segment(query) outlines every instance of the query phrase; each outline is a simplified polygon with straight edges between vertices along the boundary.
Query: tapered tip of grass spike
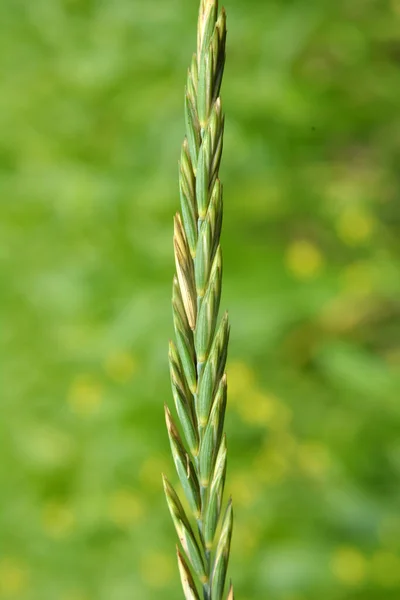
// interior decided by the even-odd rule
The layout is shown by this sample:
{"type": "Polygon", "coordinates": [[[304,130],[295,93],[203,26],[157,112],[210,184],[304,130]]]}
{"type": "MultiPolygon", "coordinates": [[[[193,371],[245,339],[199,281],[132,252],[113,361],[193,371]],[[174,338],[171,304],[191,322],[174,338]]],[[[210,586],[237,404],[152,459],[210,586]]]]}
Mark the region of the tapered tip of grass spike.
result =
{"type": "Polygon", "coordinates": [[[168,404],[164,404],[165,416],[166,423],[168,431],[171,432],[175,427],[173,423],[171,414],[168,406],[166,405],[168,404]]]}
{"type": "Polygon", "coordinates": [[[170,411],[167,405],[165,403],[164,407],[165,411],[165,416],[166,424],[168,432],[174,439],[179,440],[180,440],[180,438],[179,433],[175,424],[172,418],[171,412],[170,411]]]}
{"type": "Polygon", "coordinates": [[[185,600],[200,600],[193,578],[187,564],[179,550],[178,546],[176,546],[178,566],[180,574],[182,585],[183,590],[185,595],[185,600]]]}
{"type": "MultiPolygon", "coordinates": [[[[183,525],[189,529],[191,529],[186,515],[179,499],[173,487],[163,472],[162,475],[164,490],[169,508],[176,528],[180,530],[180,525],[183,525]]],[[[178,534],[180,538],[180,533],[178,530],[178,534]]]]}
{"type": "Polygon", "coordinates": [[[231,582],[229,591],[228,593],[227,600],[234,600],[234,597],[233,586],[231,582]]]}
{"type": "Polygon", "coordinates": [[[161,473],[162,481],[163,486],[165,495],[168,502],[168,496],[167,491],[168,481],[165,474],[163,473],[161,473]]]}
{"type": "Polygon", "coordinates": [[[177,497],[176,493],[168,479],[164,473],[162,473],[162,477],[164,489],[164,491],[166,495],[168,503],[171,509],[171,505],[175,504],[180,505],[179,499],[177,497]]]}

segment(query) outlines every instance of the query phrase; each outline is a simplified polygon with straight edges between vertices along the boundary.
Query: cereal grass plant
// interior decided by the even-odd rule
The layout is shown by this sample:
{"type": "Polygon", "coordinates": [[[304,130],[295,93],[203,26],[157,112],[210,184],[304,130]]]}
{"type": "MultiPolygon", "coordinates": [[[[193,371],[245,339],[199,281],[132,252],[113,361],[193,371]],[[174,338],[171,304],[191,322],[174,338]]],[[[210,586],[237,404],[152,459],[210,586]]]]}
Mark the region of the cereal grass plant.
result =
{"type": "Polygon", "coordinates": [[[164,487],[168,505],[183,551],[177,549],[179,571],[186,600],[200,600],[200,591],[205,600],[233,600],[233,587],[224,595],[233,521],[232,501],[224,509],[223,498],[227,458],[226,438],[223,432],[227,395],[227,378],[225,372],[229,335],[229,325],[227,313],[218,321],[222,279],[222,257],[220,243],[223,210],[222,189],[219,174],[223,143],[224,118],[219,97],[225,61],[226,17],[224,9],[218,10],[218,0],[201,0],[198,22],[197,49],[189,68],[184,102],[186,133],[181,152],[179,175],[181,210],[174,218],[174,247],[176,268],[172,296],[175,342],[170,342],[169,359],[173,395],[180,428],[176,425],[169,409],[164,407],[172,454],[185,499],[185,509],[169,480],[164,476],[164,487]]]}

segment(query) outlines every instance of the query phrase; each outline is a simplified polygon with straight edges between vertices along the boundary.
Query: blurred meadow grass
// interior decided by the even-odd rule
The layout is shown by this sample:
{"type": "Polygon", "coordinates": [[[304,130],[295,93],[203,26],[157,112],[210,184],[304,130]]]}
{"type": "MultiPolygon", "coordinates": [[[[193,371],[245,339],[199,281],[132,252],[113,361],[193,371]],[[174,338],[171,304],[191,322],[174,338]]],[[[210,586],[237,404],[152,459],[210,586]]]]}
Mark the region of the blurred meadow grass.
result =
{"type": "MultiPolygon", "coordinates": [[[[195,39],[197,0],[3,0],[0,4],[0,211],[1,327],[0,598],[22,600],[146,600],[181,597],[174,551],[175,538],[162,495],[160,472],[174,473],[163,421],[163,403],[170,400],[166,345],[172,334],[170,297],[173,269],[172,216],[178,207],[177,164],[183,131],[183,85],[195,39]]],[[[239,600],[397,600],[400,596],[400,318],[399,290],[400,2],[372,0],[227,0],[229,36],[227,69],[222,96],[227,119],[222,178],[225,188],[223,307],[230,309],[232,336],[228,374],[230,404],[227,425],[230,461],[227,488],[234,496],[236,523],[232,549],[231,571],[239,600]]]]}

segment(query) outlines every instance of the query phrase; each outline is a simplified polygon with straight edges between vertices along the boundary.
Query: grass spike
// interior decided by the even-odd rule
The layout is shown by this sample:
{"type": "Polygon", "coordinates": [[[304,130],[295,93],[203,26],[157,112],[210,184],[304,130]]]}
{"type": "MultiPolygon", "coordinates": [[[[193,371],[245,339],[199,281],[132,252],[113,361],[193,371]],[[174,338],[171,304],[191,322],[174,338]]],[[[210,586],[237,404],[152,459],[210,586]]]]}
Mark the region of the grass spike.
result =
{"type": "MultiPolygon", "coordinates": [[[[165,409],[166,422],[173,458],[184,495],[191,513],[186,513],[175,490],[164,477],[164,487],[170,512],[184,553],[177,551],[179,571],[186,600],[200,600],[200,588],[204,600],[222,600],[228,564],[232,529],[232,503],[230,499],[220,528],[227,459],[226,439],[223,432],[227,392],[227,381],[225,370],[229,337],[229,323],[227,314],[218,319],[222,282],[222,255],[220,243],[223,211],[222,187],[219,174],[223,146],[224,118],[220,96],[220,91],[225,62],[226,14],[222,7],[219,11],[218,0],[200,0],[197,35],[197,48],[189,66],[184,99],[185,136],[179,162],[179,182],[181,211],[174,218],[174,247],[176,271],[173,286],[173,313],[176,343],[171,343],[169,355],[172,387],[178,420],[176,425],[168,408],[165,409]]],[[[232,585],[228,593],[228,600],[233,600],[232,585]]]]}

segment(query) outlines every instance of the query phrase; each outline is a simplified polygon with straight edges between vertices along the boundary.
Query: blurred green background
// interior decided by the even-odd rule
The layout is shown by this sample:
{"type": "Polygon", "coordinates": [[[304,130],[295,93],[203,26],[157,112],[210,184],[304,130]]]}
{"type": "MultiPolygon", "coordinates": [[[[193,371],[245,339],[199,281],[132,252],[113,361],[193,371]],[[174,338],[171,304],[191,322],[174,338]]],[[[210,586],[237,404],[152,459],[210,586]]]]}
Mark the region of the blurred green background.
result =
{"type": "MultiPolygon", "coordinates": [[[[1,0],[0,7],[0,190],[1,331],[0,598],[20,600],[148,600],[181,598],[174,552],[175,536],[162,493],[160,471],[174,478],[163,418],[163,402],[171,402],[166,348],[172,333],[170,298],[173,268],[172,217],[178,206],[177,164],[183,132],[183,92],[186,70],[194,47],[198,0],[1,0]]],[[[400,381],[399,316],[400,0],[226,0],[229,22],[228,61],[222,96],[227,118],[222,178],[225,184],[223,307],[231,311],[232,337],[228,373],[230,403],[227,422],[230,463],[227,489],[234,497],[236,523],[230,563],[238,600],[399,600],[400,594],[400,381]]]]}

